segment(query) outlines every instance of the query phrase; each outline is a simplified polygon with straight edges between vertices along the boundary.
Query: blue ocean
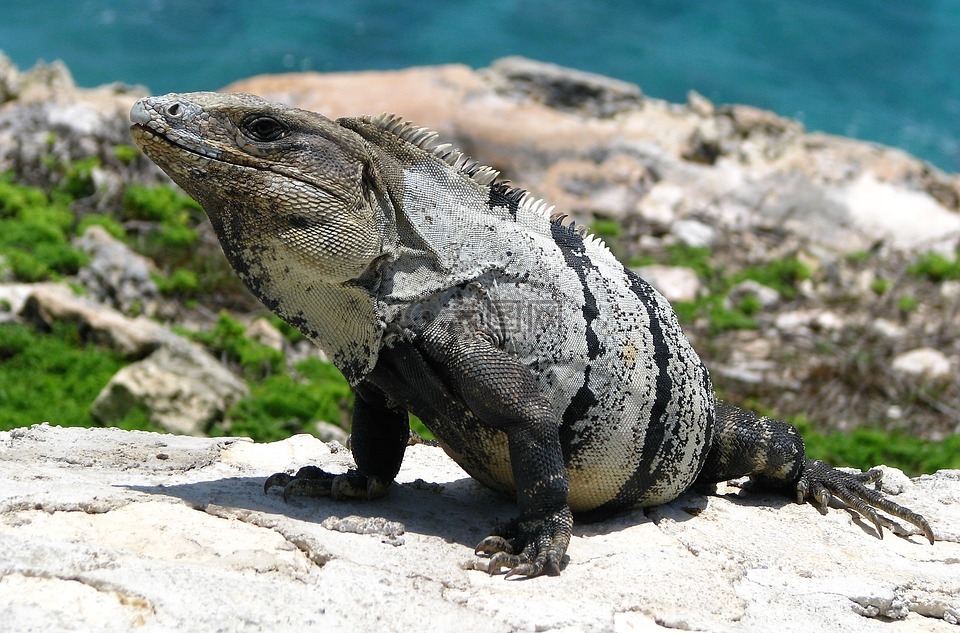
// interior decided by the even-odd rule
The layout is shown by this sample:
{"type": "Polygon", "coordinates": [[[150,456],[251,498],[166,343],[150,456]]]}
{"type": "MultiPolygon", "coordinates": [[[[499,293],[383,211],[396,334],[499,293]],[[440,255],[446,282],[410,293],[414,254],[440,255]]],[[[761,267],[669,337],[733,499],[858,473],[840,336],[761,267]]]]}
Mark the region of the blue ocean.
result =
{"type": "Polygon", "coordinates": [[[146,85],[155,93],[216,88],[254,74],[303,70],[334,71],[385,69],[456,62],[479,68],[502,56],[516,54],[608,75],[639,84],[647,95],[682,102],[693,88],[717,103],[748,103],[802,120],[808,129],[841,134],[900,147],[950,172],[960,171],[960,5],[956,0],[620,0],[483,0],[400,2],[385,0],[341,0],[337,2],[208,0],[7,0],[0,8],[0,49],[23,69],[40,60],[64,59],[80,85],[90,86],[115,81],[146,85]]]}

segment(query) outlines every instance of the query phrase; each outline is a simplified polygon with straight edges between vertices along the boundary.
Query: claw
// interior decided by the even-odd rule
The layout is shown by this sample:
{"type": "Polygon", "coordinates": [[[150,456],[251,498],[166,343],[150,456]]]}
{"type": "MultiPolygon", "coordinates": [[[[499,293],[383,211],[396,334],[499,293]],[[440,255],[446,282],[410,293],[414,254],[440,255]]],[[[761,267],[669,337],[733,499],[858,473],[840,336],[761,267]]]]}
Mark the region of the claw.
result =
{"type": "Polygon", "coordinates": [[[267,493],[273,486],[283,486],[284,488],[293,480],[293,476],[286,473],[276,473],[267,478],[263,487],[264,493],[267,493]]]}
{"type": "Polygon", "coordinates": [[[479,555],[481,554],[490,556],[502,552],[512,553],[513,549],[509,541],[500,536],[488,536],[481,541],[475,548],[475,554],[479,555]]]}
{"type": "Polygon", "coordinates": [[[879,484],[883,472],[876,468],[863,473],[850,474],[836,469],[818,460],[807,460],[805,469],[796,485],[797,496],[800,501],[811,495],[825,506],[824,499],[828,502],[832,496],[842,501],[849,507],[871,521],[875,527],[879,538],[883,539],[883,523],[876,510],[881,510],[912,524],[920,530],[930,543],[934,544],[934,534],[929,524],[924,517],[886,498],[879,490],[879,484]],[[876,484],[874,489],[868,488],[866,484],[876,484]]]}
{"type": "Polygon", "coordinates": [[[523,563],[516,566],[509,570],[504,577],[506,580],[515,576],[534,577],[539,575],[543,571],[535,563],[523,563]]]}
{"type": "Polygon", "coordinates": [[[491,575],[499,573],[503,568],[507,568],[506,578],[519,577],[533,577],[543,575],[559,575],[562,561],[571,536],[573,519],[568,507],[555,512],[542,519],[529,519],[511,522],[508,538],[500,535],[493,535],[485,538],[475,547],[475,554],[491,556],[486,569],[491,575]]]}
{"type": "Polygon", "coordinates": [[[488,574],[493,575],[500,573],[501,569],[506,567],[512,570],[526,562],[523,556],[512,554],[505,552],[498,552],[492,556],[488,565],[488,574]]]}
{"type": "Polygon", "coordinates": [[[824,487],[820,487],[816,489],[815,497],[817,501],[824,509],[828,508],[833,496],[829,490],[824,487]]]}
{"type": "Polygon", "coordinates": [[[809,486],[806,479],[801,479],[796,485],[796,500],[798,504],[802,504],[806,499],[809,493],[809,486]]]}

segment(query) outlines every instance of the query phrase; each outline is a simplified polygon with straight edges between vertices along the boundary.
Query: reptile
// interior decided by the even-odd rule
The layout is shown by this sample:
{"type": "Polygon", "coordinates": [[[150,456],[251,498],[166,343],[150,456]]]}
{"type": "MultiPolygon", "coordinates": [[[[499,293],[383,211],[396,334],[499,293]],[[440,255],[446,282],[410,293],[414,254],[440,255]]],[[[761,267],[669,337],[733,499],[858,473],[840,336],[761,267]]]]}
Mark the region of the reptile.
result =
{"type": "Polygon", "coordinates": [[[283,497],[375,498],[385,494],[398,472],[409,437],[409,413],[419,417],[448,455],[481,484],[515,498],[520,513],[476,546],[478,567],[512,576],[556,575],[565,563],[574,520],[596,520],[627,509],[665,504],[692,487],[743,477],[825,507],[833,497],[872,521],[882,539],[885,513],[911,523],[933,544],[934,534],[926,518],[890,500],[879,489],[880,469],[852,473],[806,457],[799,431],[787,423],[735,407],[715,398],[709,373],[687,339],[670,304],[645,281],[617,260],[602,241],[539,199],[499,178],[498,172],[439,142],[437,133],[389,114],[333,119],[248,95],[205,92],[144,97],[131,108],[131,135],[141,150],[204,208],[233,269],[259,301],[315,343],[345,376],[355,395],[350,441],[356,467],[337,475],[313,465],[268,477],[263,490],[282,487],[283,497]]]}

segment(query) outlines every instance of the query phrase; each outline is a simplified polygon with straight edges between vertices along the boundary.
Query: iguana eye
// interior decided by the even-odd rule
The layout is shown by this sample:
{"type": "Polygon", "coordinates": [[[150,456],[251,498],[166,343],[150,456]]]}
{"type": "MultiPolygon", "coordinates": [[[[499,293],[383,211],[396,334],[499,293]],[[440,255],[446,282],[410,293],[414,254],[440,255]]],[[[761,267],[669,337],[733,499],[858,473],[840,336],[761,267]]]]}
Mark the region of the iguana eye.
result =
{"type": "Polygon", "coordinates": [[[279,139],[286,135],[288,131],[288,127],[277,119],[269,116],[255,115],[244,121],[243,126],[245,133],[253,139],[259,141],[274,141],[279,139]]]}

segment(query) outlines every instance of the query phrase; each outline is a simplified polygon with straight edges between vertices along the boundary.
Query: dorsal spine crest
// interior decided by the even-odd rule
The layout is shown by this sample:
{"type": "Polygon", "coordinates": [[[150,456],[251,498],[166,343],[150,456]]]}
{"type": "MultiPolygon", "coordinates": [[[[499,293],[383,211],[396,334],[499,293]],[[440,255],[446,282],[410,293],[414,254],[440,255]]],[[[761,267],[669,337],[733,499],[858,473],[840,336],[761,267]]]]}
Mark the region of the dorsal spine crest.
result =
{"type": "Polygon", "coordinates": [[[378,128],[393,135],[402,140],[439,158],[456,171],[465,175],[481,185],[497,188],[508,201],[517,205],[518,213],[536,215],[576,233],[583,239],[585,244],[605,250],[609,250],[601,238],[589,233],[588,226],[578,225],[567,215],[555,211],[555,206],[550,205],[521,188],[511,186],[508,180],[497,181],[500,171],[474,160],[449,143],[438,143],[439,134],[429,128],[420,126],[406,120],[394,113],[385,112],[373,117],[367,116],[362,119],[378,128]]]}

